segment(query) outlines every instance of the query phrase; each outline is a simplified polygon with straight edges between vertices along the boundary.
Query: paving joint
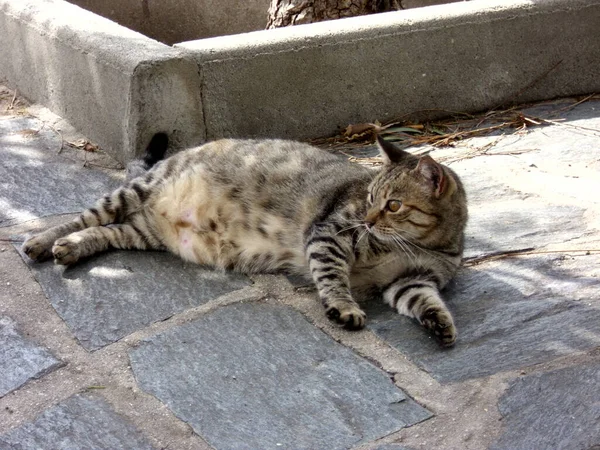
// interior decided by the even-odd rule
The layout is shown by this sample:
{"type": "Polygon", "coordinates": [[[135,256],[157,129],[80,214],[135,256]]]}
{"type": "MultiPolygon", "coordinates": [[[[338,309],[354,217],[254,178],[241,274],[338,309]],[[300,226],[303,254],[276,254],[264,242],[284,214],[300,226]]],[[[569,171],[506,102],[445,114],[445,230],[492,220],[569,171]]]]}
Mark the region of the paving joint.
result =
{"type": "MultiPolygon", "coordinates": [[[[196,397],[189,409],[183,399],[197,395],[222,396],[222,400],[207,399],[229,411],[235,392],[280,407],[287,401],[274,391],[261,392],[260,380],[275,371],[308,396],[318,391],[305,418],[316,417],[320,426],[324,409],[334,411],[336,432],[328,435],[328,447],[376,450],[461,448],[466,450],[531,448],[535,441],[551,439],[567,448],[587,448],[600,444],[600,435],[588,421],[593,415],[594,392],[586,383],[600,374],[600,266],[597,248],[600,218],[597,212],[600,165],[596,149],[600,130],[600,101],[591,98],[586,103],[570,100],[533,106],[529,113],[578,105],[561,114],[569,126],[532,127],[500,142],[495,135],[466,139],[452,148],[429,148],[433,158],[446,158],[465,182],[472,208],[467,234],[467,256],[477,256],[531,246],[541,253],[485,261],[462,269],[445,293],[460,332],[455,349],[442,352],[419,326],[374,301],[367,304],[368,322],[366,330],[354,334],[329,323],[311,290],[281,275],[252,275],[246,280],[181,265],[182,281],[161,281],[160,274],[181,262],[149,253],[111,252],[67,272],[50,264],[28,265],[13,246],[13,238],[68,218],[52,213],[81,209],[119,180],[123,172],[87,167],[75,190],[66,174],[82,165],[55,151],[61,137],[54,133],[22,133],[40,122],[6,115],[0,117],[0,178],[13,184],[0,184],[0,201],[9,206],[1,210],[0,243],[0,316],[11,318],[24,341],[43,348],[66,365],[31,380],[0,398],[0,446],[11,448],[3,439],[33,439],[43,435],[42,416],[92,407],[106,413],[116,428],[105,435],[125,435],[124,439],[140,439],[155,448],[199,449],[230,448],[235,436],[214,425],[214,415],[205,415],[196,397]],[[180,311],[148,315],[149,320],[91,352],[79,343],[73,323],[83,327],[103,311],[75,312],[70,323],[59,306],[70,294],[78,307],[86,303],[76,280],[100,287],[107,277],[116,283],[111,290],[122,292],[135,273],[145,273],[135,290],[141,295],[121,304],[113,317],[120,318],[133,308],[143,314],[162,308],[167,301],[184,305],[180,311]],[[400,408],[387,415],[391,428],[370,425],[347,427],[354,420],[367,420],[371,413],[337,399],[328,383],[353,383],[359,366],[364,367],[375,387],[391,396],[385,407],[400,408]],[[561,417],[561,397],[579,399],[584,412],[575,416],[578,427],[552,427],[543,437],[534,425],[525,434],[520,424],[561,417]],[[217,288],[198,304],[191,291],[216,280],[217,288]],[[501,153],[458,158],[471,148],[491,146],[501,153]],[[161,364],[182,371],[173,385],[164,385],[170,371],[160,372],[161,364]],[[514,399],[525,396],[529,417],[521,417],[514,399]],[[147,301],[145,292],[171,292],[155,303],[147,301]],[[207,358],[223,369],[205,372],[207,358]],[[53,201],[38,201],[51,186],[53,201]],[[288,360],[298,363],[290,375],[285,367],[288,360]],[[304,370],[307,378],[286,378],[304,370]],[[159,363],[151,364],[143,355],[151,355],[159,363]],[[234,359],[237,343],[245,348],[234,359]],[[549,386],[549,390],[535,391],[536,385],[549,386]],[[309,335],[316,339],[310,345],[303,341],[309,335]],[[63,296],[55,287],[63,283],[63,296]]],[[[282,433],[259,447],[286,440],[301,410],[290,407],[282,433]]],[[[258,414],[246,414],[237,424],[271,415],[257,407],[258,414]]],[[[8,368],[21,365],[16,355],[0,360],[8,368]]],[[[85,430],[87,424],[67,415],[74,430],[85,430]]],[[[95,306],[107,303],[100,290],[91,299],[95,306]]],[[[370,148],[357,149],[365,160],[371,160],[370,148]]],[[[105,442],[99,448],[114,448],[105,442]]]]}

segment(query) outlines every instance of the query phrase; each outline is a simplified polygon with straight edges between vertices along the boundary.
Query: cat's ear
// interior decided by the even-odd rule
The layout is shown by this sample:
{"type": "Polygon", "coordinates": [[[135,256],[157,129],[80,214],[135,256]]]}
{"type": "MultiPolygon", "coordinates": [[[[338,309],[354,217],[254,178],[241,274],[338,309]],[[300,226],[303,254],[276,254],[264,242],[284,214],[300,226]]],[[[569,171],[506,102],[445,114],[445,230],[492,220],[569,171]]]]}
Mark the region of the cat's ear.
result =
{"type": "Polygon", "coordinates": [[[425,155],[420,158],[415,171],[422,176],[425,181],[433,190],[434,196],[439,199],[446,191],[448,184],[447,177],[441,165],[435,161],[430,155],[425,155]]]}
{"type": "Polygon", "coordinates": [[[377,135],[377,142],[380,152],[385,164],[398,163],[407,158],[412,157],[410,153],[400,149],[390,142],[385,140],[379,135],[377,135]]]}

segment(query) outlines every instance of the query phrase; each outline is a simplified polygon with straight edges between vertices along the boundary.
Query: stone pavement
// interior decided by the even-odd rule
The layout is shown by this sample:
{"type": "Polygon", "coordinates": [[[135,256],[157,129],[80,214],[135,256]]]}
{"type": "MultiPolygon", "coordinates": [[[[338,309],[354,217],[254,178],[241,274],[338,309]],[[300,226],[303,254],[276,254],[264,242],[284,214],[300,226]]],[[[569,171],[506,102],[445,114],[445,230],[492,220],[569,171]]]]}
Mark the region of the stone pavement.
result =
{"type": "MultiPolygon", "coordinates": [[[[600,447],[600,199],[600,98],[578,103],[569,99],[536,106],[526,111],[532,117],[563,119],[550,125],[466,139],[452,148],[434,149],[431,155],[447,163],[463,178],[471,201],[465,266],[445,293],[461,333],[454,349],[442,350],[413,321],[398,316],[376,300],[365,306],[370,317],[366,331],[348,332],[328,323],[309,284],[277,275],[246,276],[212,271],[185,263],[167,254],[151,252],[110,252],[69,268],[30,263],[17,250],[25,234],[65,220],[123,181],[123,170],[101,153],[88,153],[65,144],[69,137],[59,121],[29,116],[25,108],[0,116],[0,444],[0,449],[336,449],[385,450],[450,449],[591,449],[600,447]],[[531,248],[526,254],[503,258],[502,252],[531,248]]],[[[360,150],[363,157],[372,155],[371,147],[360,150]]]]}

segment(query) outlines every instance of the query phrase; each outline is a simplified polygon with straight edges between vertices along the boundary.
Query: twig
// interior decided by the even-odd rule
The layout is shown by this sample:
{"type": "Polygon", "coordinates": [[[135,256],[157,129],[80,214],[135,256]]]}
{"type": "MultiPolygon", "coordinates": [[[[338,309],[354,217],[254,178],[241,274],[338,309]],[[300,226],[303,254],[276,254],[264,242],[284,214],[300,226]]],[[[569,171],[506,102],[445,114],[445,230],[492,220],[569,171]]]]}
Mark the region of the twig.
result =
{"type": "Polygon", "coordinates": [[[553,125],[558,125],[566,127],[571,128],[593,132],[595,136],[596,136],[600,135],[600,129],[596,129],[577,125],[573,125],[568,123],[561,123],[560,121],[556,120],[540,119],[542,122],[547,123],[553,125]]]}
{"type": "Polygon", "coordinates": [[[13,243],[22,243],[22,240],[18,239],[8,239],[0,238],[0,242],[13,243]]]}
{"type": "Polygon", "coordinates": [[[573,104],[567,106],[563,108],[557,110],[553,112],[553,114],[570,111],[571,110],[581,104],[588,101],[597,95],[599,94],[596,93],[589,95],[584,98],[581,100],[573,104]]]}
{"type": "Polygon", "coordinates": [[[463,266],[467,267],[479,264],[486,261],[501,259],[510,257],[531,255],[564,253],[585,252],[587,256],[592,253],[600,253],[600,249],[578,249],[554,250],[536,251],[533,247],[514,250],[493,252],[489,254],[475,257],[463,258],[463,266]]]}
{"type": "Polygon", "coordinates": [[[14,106],[16,99],[18,91],[16,88],[12,99],[10,104],[7,106],[6,111],[8,111],[14,109],[14,106]]]}
{"type": "Polygon", "coordinates": [[[57,154],[61,154],[64,148],[64,143],[65,141],[61,132],[56,128],[53,125],[45,123],[56,133],[59,135],[61,144],[57,154]]]}

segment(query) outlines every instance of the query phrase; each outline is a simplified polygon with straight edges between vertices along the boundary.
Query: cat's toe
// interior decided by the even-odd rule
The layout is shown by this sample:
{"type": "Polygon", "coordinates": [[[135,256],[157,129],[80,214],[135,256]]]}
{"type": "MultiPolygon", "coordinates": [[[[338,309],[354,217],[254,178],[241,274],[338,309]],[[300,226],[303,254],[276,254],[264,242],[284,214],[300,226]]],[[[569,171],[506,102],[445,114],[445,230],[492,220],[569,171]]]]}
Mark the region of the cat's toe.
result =
{"type": "Polygon", "coordinates": [[[455,344],[457,336],[457,331],[450,314],[445,311],[434,310],[425,314],[422,320],[423,326],[430,330],[438,341],[442,347],[449,347],[455,344]]]}
{"type": "Polygon", "coordinates": [[[80,253],[77,244],[72,242],[67,239],[63,238],[56,240],[52,248],[52,252],[56,264],[67,265],[75,263],[79,258],[80,253]]]}
{"type": "Polygon", "coordinates": [[[44,239],[39,236],[33,236],[25,241],[22,246],[22,251],[31,259],[38,262],[46,260],[52,257],[51,249],[51,245],[47,245],[44,239]]]}
{"type": "Polygon", "coordinates": [[[353,330],[358,330],[364,327],[366,320],[366,314],[357,306],[353,304],[343,303],[328,306],[326,310],[326,314],[329,319],[343,325],[346,329],[353,330]]]}

